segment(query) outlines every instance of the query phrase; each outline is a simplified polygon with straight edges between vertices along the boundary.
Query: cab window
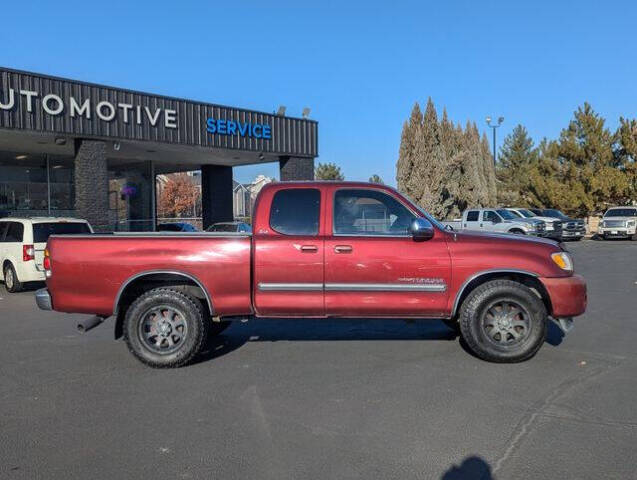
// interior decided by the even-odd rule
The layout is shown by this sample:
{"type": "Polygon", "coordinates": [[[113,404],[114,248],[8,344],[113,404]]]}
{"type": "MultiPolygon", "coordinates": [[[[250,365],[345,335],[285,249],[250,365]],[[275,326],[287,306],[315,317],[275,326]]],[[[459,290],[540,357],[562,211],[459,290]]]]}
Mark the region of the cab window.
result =
{"type": "Polygon", "coordinates": [[[320,206],[320,191],[316,189],[302,188],[292,189],[280,190],[274,194],[271,206],[270,217],[270,227],[276,232],[287,235],[317,235],[319,230],[320,206]]]}
{"type": "Polygon", "coordinates": [[[479,217],[479,211],[469,211],[468,213],[467,211],[467,216],[466,221],[473,221],[477,222],[479,217]]]}
{"type": "Polygon", "coordinates": [[[378,190],[352,189],[337,190],[334,197],[333,226],[333,234],[350,235],[407,235],[409,226],[415,217],[407,208],[390,195],[378,190]]]}
{"type": "Polygon", "coordinates": [[[483,221],[487,222],[489,221],[495,223],[499,223],[500,221],[500,217],[493,211],[485,211],[483,214],[483,221]]]}

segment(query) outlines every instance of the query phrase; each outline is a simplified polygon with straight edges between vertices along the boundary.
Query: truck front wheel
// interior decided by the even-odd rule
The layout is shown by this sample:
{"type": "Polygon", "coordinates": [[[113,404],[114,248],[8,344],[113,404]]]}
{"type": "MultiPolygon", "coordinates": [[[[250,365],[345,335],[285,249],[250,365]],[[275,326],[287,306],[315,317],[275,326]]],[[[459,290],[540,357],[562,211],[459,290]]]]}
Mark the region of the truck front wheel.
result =
{"type": "Polygon", "coordinates": [[[209,322],[203,312],[201,301],[187,294],[168,288],[156,288],[143,294],[132,303],[125,316],[124,329],[124,336],[129,349],[140,361],[152,367],[167,368],[184,366],[193,360],[201,350],[207,337],[209,322]]]}
{"type": "Polygon", "coordinates": [[[510,363],[523,361],[533,357],[545,341],[547,328],[547,313],[544,303],[532,290],[520,283],[508,280],[494,280],[481,285],[469,294],[461,306],[459,321],[462,336],[468,346],[479,358],[489,361],[503,363],[510,363]]]}

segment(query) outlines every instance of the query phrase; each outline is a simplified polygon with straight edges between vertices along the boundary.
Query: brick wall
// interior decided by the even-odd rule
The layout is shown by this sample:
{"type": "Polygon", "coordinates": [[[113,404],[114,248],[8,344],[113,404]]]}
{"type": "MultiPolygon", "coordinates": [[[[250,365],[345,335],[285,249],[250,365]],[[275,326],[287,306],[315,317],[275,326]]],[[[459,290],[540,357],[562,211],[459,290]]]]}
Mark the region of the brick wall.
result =
{"type": "Polygon", "coordinates": [[[104,231],[109,229],[108,176],[106,152],[106,142],[81,140],[75,158],[75,208],[77,217],[88,220],[96,231],[104,231]]]}
{"type": "Polygon", "coordinates": [[[280,157],[280,181],[305,180],[314,180],[314,159],[310,158],[280,157]]]}

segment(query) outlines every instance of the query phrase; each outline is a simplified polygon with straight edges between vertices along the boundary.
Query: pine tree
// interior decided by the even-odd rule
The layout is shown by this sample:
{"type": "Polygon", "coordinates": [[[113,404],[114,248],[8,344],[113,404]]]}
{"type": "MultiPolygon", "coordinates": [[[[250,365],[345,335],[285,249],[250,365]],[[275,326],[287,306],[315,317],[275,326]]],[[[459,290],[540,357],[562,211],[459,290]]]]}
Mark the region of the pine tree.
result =
{"type": "Polygon", "coordinates": [[[337,180],[341,181],[344,180],[344,176],[341,171],[340,167],[333,163],[324,163],[326,164],[319,163],[315,171],[315,178],[318,180],[337,180]]]}
{"type": "Polygon", "coordinates": [[[579,215],[588,213],[585,209],[596,211],[602,211],[610,204],[622,204],[628,201],[630,196],[630,183],[622,168],[621,160],[617,158],[614,152],[615,136],[605,126],[605,120],[593,110],[589,103],[584,103],[584,107],[579,107],[568,127],[562,131],[557,146],[559,159],[564,168],[563,173],[567,181],[580,184],[587,199],[572,207],[579,215]]]}
{"type": "Polygon", "coordinates": [[[408,121],[404,123],[401,138],[399,153],[399,157],[397,163],[397,183],[398,189],[413,198],[414,194],[411,187],[412,183],[411,179],[413,175],[414,165],[414,159],[416,155],[416,145],[421,134],[423,118],[419,104],[416,102],[413,107],[408,121]]]}
{"type": "Polygon", "coordinates": [[[529,200],[524,198],[528,189],[529,170],[533,164],[537,161],[538,155],[533,143],[525,127],[519,124],[513,130],[510,134],[506,136],[500,149],[498,172],[498,177],[501,183],[500,194],[499,200],[504,203],[508,203],[512,205],[527,205],[529,200]]]}

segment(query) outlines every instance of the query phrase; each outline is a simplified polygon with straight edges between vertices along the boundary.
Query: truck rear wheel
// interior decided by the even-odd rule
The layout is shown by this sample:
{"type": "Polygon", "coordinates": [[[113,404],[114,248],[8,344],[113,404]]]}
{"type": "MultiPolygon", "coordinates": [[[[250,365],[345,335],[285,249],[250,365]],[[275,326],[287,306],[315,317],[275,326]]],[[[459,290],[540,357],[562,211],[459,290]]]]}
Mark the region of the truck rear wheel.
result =
{"type": "Polygon", "coordinates": [[[542,301],[531,289],[520,283],[508,280],[493,280],[478,287],[470,293],[461,306],[459,321],[462,336],[469,348],[480,358],[491,362],[510,363],[523,361],[533,357],[545,341],[547,328],[547,311],[542,301]]]}
{"type": "Polygon", "coordinates": [[[209,321],[204,314],[200,300],[185,293],[167,288],[156,288],[143,294],[132,303],[126,314],[124,325],[124,336],[129,349],[140,361],[152,367],[161,368],[181,367],[191,362],[201,350],[207,337],[209,321]]]}

